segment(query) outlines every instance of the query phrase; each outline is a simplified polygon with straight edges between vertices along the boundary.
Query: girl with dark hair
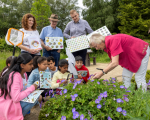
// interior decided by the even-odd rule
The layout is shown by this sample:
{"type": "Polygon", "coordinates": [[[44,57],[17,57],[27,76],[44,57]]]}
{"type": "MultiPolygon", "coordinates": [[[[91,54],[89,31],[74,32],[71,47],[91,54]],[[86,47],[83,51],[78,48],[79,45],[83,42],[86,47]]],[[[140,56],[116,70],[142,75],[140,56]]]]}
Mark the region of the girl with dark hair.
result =
{"type": "Polygon", "coordinates": [[[0,74],[0,78],[1,77],[8,71],[10,64],[12,60],[12,56],[11,56],[7,58],[6,61],[6,67],[4,68],[3,69],[0,74]]]}
{"type": "MultiPolygon", "coordinates": [[[[56,89],[56,88],[60,87],[61,84],[66,84],[70,82],[70,80],[67,80],[67,78],[70,73],[68,71],[68,65],[69,65],[67,60],[65,59],[61,59],[58,64],[58,70],[53,76],[52,82],[51,85],[52,89],[56,89]],[[63,79],[63,83],[62,81],[63,79]]],[[[71,74],[70,79],[72,76],[71,74]]]]}
{"type": "Polygon", "coordinates": [[[26,53],[27,54],[22,54],[17,57],[15,57],[13,58],[10,66],[8,71],[7,72],[4,76],[0,77],[0,116],[0,120],[23,120],[23,116],[25,116],[28,112],[38,101],[34,102],[36,103],[29,103],[20,101],[22,100],[35,90],[38,86],[35,84],[32,85],[28,88],[26,88],[27,82],[27,76],[26,72],[30,72],[32,70],[33,64],[32,56],[26,53]]]}
{"type": "MultiPolygon", "coordinates": [[[[49,70],[47,68],[47,58],[45,57],[35,56],[33,60],[33,63],[34,69],[31,73],[29,77],[27,87],[30,87],[34,82],[39,81],[40,81],[40,76],[39,72],[42,71],[49,72],[49,70]]],[[[42,100],[44,103],[44,99],[41,98],[46,96],[45,95],[45,93],[48,91],[45,89],[41,89],[44,90],[41,94],[41,95],[39,99],[40,102],[42,100]]]]}

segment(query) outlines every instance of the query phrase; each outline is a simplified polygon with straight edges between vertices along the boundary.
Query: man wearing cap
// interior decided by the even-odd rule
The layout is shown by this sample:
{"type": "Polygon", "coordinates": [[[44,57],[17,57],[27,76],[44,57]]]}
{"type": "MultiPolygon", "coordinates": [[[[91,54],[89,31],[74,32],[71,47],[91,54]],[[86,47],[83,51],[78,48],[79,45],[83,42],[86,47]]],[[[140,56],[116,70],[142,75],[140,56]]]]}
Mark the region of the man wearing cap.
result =
{"type": "Polygon", "coordinates": [[[61,29],[57,27],[56,27],[59,20],[58,21],[58,16],[55,14],[53,14],[49,17],[51,18],[48,18],[50,22],[50,25],[43,28],[40,34],[41,44],[43,48],[43,56],[47,57],[52,56],[54,57],[55,61],[55,66],[58,66],[58,62],[60,58],[60,49],[53,49],[48,46],[45,45],[45,37],[63,37],[63,34],[61,29]]]}
{"type": "MultiPolygon", "coordinates": [[[[70,13],[70,15],[72,19],[72,21],[68,23],[65,29],[63,34],[65,38],[66,37],[68,39],[74,38],[79,36],[86,35],[88,33],[92,33],[93,31],[86,20],[80,19],[79,16],[78,12],[75,10],[71,10],[70,13]]],[[[82,57],[83,61],[84,66],[85,65],[85,61],[87,50],[88,49],[83,49],[85,50],[76,51],[78,52],[73,52],[74,57],[78,56],[78,55],[82,57]]]]}

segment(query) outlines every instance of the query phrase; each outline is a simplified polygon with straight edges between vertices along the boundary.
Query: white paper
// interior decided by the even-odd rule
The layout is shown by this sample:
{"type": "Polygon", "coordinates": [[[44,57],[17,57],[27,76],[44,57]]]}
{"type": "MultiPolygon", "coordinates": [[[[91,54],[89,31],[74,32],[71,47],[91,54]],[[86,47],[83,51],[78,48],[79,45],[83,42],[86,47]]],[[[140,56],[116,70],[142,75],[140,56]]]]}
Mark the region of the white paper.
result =
{"type": "Polygon", "coordinates": [[[84,36],[81,36],[74,38],[66,40],[67,47],[70,51],[71,52],[79,51],[80,50],[89,48],[89,42],[86,36],[87,35],[82,35],[84,36]]]}
{"type": "Polygon", "coordinates": [[[88,40],[90,40],[90,37],[95,33],[99,33],[104,36],[108,36],[112,34],[110,32],[106,26],[104,26],[102,27],[97,30],[93,32],[88,35],[87,36],[88,40]]]}
{"type": "Polygon", "coordinates": [[[22,100],[21,101],[25,102],[34,103],[40,95],[44,90],[36,90],[32,92],[32,93],[22,100]]]}
{"type": "Polygon", "coordinates": [[[46,46],[48,46],[52,48],[53,49],[63,49],[64,48],[63,43],[63,37],[45,37],[45,42],[46,46]]]}
{"type": "Polygon", "coordinates": [[[30,49],[38,49],[36,50],[41,49],[42,49],[41,42],[40,43],[40,38],[36,36],[30,36],[29,35],[28,40],[30,47],[30,49]]]}

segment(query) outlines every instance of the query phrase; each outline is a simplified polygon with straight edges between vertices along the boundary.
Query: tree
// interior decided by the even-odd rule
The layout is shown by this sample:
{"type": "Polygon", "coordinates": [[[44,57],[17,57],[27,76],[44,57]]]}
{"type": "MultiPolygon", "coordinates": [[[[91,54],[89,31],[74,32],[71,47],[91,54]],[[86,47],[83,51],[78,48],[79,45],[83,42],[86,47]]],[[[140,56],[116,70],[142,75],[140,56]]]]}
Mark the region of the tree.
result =
{"type": "Polygon", "coordinates": [[[119,32],[119,30],[117,28],[118,24],[118,20],[117,17],[118,13],[117,10],[119,6],[119,1],[121,0],[83,0],[83,3],[87,8],[88,9],[84,9],[82,13],[83,14],[83,18],[87,20],[92,28],[94,30],[95,30],[105,25],[107,26],[111,33],[114,32],[119,32]]]}
{"type": "Polygon", "coordinates": [[[122,2],[120,2],[120,6],[119,9],[120,13],[118,17],[120,20],[120,22],[121,26],[119,26],[119,30],[123,33],[131,35],[137,37],[142,38],[142,39],[146,37],[144,36],[148,36],[147,32],[150,26],[150,0],[122,0],[122,2]]]}
{"type": "Polygon", "coordinates": [[[70,14],[69,14],[71,9],[74,9],[78,11],[79,9],[78,5],[77,7],[78,0],[47,0],[48,5],[52,8],[51,9],[52,13],[57,14],[60,21],[59,21],[57,26],[61,29],[62,29],[62,31],[64,30],[68,22],[70,22],[72,20],[70,16],[70,14]]]}
{"type": "Polygon", "coordinates": [[[44,27],[48,25],[49,25],[49,20],[48,19],[49,17],[52,13],[50,7],[51,6],[48,6],[47,2],[44,0],[35,0],[32,5],[31,11],[31,15],[32,13],[35,17],[37,22],[38,27],[37,28],[39,31],[39,33],[42,29],[44,27]]]}

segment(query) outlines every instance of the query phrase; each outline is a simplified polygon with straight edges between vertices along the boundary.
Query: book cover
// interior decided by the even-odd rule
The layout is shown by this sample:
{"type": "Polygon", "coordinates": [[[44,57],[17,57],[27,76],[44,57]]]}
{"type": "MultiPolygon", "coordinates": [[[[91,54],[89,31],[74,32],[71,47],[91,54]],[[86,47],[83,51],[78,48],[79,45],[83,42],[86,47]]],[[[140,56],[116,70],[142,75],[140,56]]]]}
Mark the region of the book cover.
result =
{"type": "Polygon", "coordinates": [[[51,87],[51,80],[52,82],[51,76],[51,72],[40,71],[40,88],[46,88],[50,89],[51,87]]]}

